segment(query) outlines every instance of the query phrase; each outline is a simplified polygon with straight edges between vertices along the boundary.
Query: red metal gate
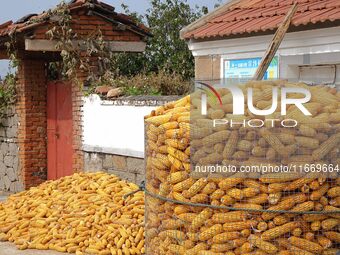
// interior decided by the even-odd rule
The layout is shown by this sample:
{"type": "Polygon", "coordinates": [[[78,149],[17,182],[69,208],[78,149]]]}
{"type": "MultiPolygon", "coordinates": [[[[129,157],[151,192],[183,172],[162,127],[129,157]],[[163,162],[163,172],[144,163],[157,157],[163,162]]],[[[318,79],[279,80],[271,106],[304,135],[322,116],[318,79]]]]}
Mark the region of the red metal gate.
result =
{"type": "Polygon", "coordinates": [[[72,93],[71,84],[67,82],[53,81],[48,84],[47,92],[47,129],[48,145],[47,147],[48,151],[47,155],[48,163],[48,179],[53,180],[73,174],[72,165],[73,148],[72,147],[72,122],[73,124],[72,115],[72,93]]]}

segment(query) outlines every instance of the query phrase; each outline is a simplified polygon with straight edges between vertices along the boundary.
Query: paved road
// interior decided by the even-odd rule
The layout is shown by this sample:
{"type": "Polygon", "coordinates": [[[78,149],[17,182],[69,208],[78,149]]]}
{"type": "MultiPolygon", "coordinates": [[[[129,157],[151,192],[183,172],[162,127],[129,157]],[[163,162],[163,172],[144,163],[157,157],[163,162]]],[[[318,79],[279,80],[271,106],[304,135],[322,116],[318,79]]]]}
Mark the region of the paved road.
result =
{"type": "Polygon", "coordinates": [[[48,251],[30,250],[26,250],[22,251],[17,249],[16,246],[10,243],[6,242],[7,243],[1,242],[0,243],[0,255],[70,255],[66,253],[61,253],[53,251],[48,251]]]}

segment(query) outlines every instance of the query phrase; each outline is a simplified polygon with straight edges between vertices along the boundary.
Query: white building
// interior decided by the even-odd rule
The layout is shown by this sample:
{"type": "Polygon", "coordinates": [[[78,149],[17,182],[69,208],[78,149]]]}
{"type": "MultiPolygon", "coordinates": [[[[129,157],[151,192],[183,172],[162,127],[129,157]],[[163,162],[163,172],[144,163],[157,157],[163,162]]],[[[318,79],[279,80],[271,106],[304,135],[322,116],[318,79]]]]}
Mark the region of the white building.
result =
{"type": "MultiPolygon", "coordinates": [[[[225,4],[182,30],[180,36],[188,41],[189,47],[195,57],[196,63],[196,78],[203,80],[230,78],[247,78],[252,77],[272,38],[277,28],[283,20],[291,7],[293,1],[275,0],[235,0],[225,4]]],[[[298,0],[298,9],[293,19],[291,26],[282,43],[273,62],[265,76],[266,79],[273,78],[291,79],[315,83],[340,84],[340,1],[328,0],[298,0]]]]}

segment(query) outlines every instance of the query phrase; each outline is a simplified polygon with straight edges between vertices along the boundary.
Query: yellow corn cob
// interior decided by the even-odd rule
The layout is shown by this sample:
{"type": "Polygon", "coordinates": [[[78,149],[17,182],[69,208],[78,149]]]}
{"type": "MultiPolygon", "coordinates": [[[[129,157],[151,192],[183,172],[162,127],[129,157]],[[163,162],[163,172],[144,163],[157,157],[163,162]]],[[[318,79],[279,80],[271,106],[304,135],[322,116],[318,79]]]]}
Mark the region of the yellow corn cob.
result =
{"type": "Polygon", "coordinates": [[[285,145],[290,145],[295,144],[295,135],[291,134],[283,133],[275,133],[275,134],[281,142],[282,143],[285,145]]]}
{"type": "Polygon", "coordinates": [[[190,123],[190,116],[188,115],[184,115],[186,116],[181,116],[177,118],[178,123],[179,122],[183,122],[190,123]]]}
{"type": "Polygon", "coordinates": [[[269,194],[268,199],[268,201],[270,205],[274,205],[278,204],[278,203],[280,200],[282,196],[282,193],[280,192],[276,192],[278,193],[273,193],[269,194]]]}
{"type": "Polygon", "coordinates": [[[242,193],[245,198],[250,198],[255,196],[259,194],[260,193],[260,189],[258,188],[254,188],[248,187],[250,188],[246,188],[242,189],[242,193]]]}
{"type": "Polygon", "coordinates": [[[335,218],[331,218],[323,220],[321,224],[322,228],[322,229],[327,231],[332,229],[339,225],[340,224],[340,220],[335,218]]]}
{"type": "Polygon", "coordinates": [[[248,242],[245,242],[245,243],[241,245],[242,246],[234,250],[237,251],[238,253],[238,251],[242,254],[246,254],[251,253],[254,249],[253,245],[248,242]]]}
{"type": "MultiPolygon", "coordinates": [[[[294,205],[295,203],[292,199],[288,199],[290,200],[282,201],[279,204],[269,207],[268,210],[287,210],[291,209],[294,205]]],[[[277,216],[279,214],[277,213],[273,213],[265,212],[263,213],[262,214],[262,218],[266,221],[271,219],[277,216]]]]}
{"type": "Polygon", "coordinates": [[[168,155],[168,158],[172,165],[172,166],[178,170],[179,170],[181,169],[183,164],[182,163],[181,161],[177,159],[170,155],[168,155]]]}
{"type": "Polygon", "coordinates": [[[327,195],[332,198],[336,197],[340,197],[340,186],[335,186],[337,187],[333,187],[328,190],[327,195]]]}
{"type": "MultiPolygon", "coordinates": [[[[234,208],[243,209],[259,210],[261,210],[263,209],[262,205],[257,204],[245,203],[236,203],[234,204],[233,205],[234,208]]],[[[254,211],[253,213],[255,213],[254,211]]]]}
{"type": "Polygon", "coordinates": [[[170,130],[166,130],[165,134],[166,138],[171,139],[178,139],[182,138],[184,134],[182,130],[180,129],[168,129],[170,130]]]}
{"type": "Polygon", "coordinates": [[[208,245],[205,243],[198,243],[194,248],[190,249],[185,252],[185,255],[194,255],[198,254],[199,251],[206,250],[208,249],[208,245]]]}
{"type": "Polygon", "coordinates": [[[207,179],[203,178],[202,178],[198,180],[189,188],[189,189],[183,192],[184,197],[189,198],[195,195],[203,189],[207,183],[207,179]]]}
{"type": "Polygon", "coordinates": [[[321,253],[323,249],[318,243],[312,242],[308,240],[301,238],[293,236],[288,239],[291,244],[299,248],[315,253],[321,253]]]}
{"type": "Polygon", "coordinates": [[[244,195],[243,196],[243,191],[241,189],[233,188],[231,189],[226,192],[226,194],[235,199],[239,200],[243,199],[244,195]]]}
{"type": "Polygon", "coordinates": [[[290,183],[286,186],[285,191],[291,191],[302,187],[303,185],[308,184],[315,180],[320,174],[315,172],[310,172],[312,173],[308,173],[303,177],[290,183]]]}
{"type": "Polygon", "coordinates": [[[312,231],[316,231],[315,232],[320,230],[321,226],[321,222],[319,221],[315,221],[311,223],[310,228],[312,231]]]}
{"type": "Polygon", "coordinates": [[[317,240],[319,244],[323,249],[327,249],[331,247],[332,245],[332,241],[329,239],[323,236],[319,236],[318,235],[317,240]]]}
{"type": "Polygon", "coordinates": [[[193,213],[183,213],[179,215],[177,215],[177,219],[178,218],[183,221],[187,223],[192,223],[193,221],[197,216],[197,214],[193,213]]]}
{"type": "Polygon", "coordinates": [[[301,228],[296,228],[292,231],[292,235],[298,237],[300,237],[301,236],[303,232],[301,228]]]}
{"type": "Polygon", "coordinates": [[[261,193],[268,193],[268,187],[264,184],[261,183],[256,180],[252,179],[247,179],[243,181],[243,185],[247,187],[256,188],[258,188],[259,189],[261,193]]]}
{"type": "Polygon", "coordinates": [[[235,199],[228,195],[224,195],[220,200],[222,204],[227,206],[231,205],[235,203],[235,199]]]}
{"type": "Polygon", "coordinates": [[[189,200],[182,195],[182,193],[176,192],[172,192],[172,195],[175,201],[176,200],[182,202],[190,202],[190,200],[189,200]]]}
{"type": "Polygon", "coordinates": [[[292,245],[290,245],[289,248],[290,252],[295,255],[295,254],[302,255],[314,255],[314,253],[307,251],[304,249],[302,249],[292,245]]]}
{"type": "Polygon", "coordinates": [[[310,149],[317,149],[319,146],[319,140],[312,138],[306,137],[302,137],[303,136],[299,137],[295,137],[296,141],[298,146],[303,147],[310,149]]]}
{"type": "Polygon", "coordinates": [[[218,186],[223,190],[228,190],[233,187],[242,182],[243,180],[243,178],[230,176],[231,177],[229,177],[225,179],[220,182],[219,182],[218,186]]]}
{"type": "Polygon", "coordinates": [[[184,255],[185,253],[185,248],[182,246],[174,244],[169,244],[168,248],[170,249],[168,250],[175,254],[184,255]]]}
{"type": "Polygon", "coordinates": [[[259,237],[254,235],[250,235],[248,239],[251,244],[255,246],[269,254],[276,254],[278,252],[278,248],[276,246],[269,242],[263,240],[259,237]]]}
{"type": "Polygon", "coordinates": [[[215,145],[216,143],[220,143],[225,141],[229,138],[230,134],[230,131],[226,130],[222,130],[222,131],[217,132],[210,135],[202,139],[204,146],[209,147],[215,145]]]}
{"type": "Polygon", "coordinates": [[[210,208],[206,208],[196,216],[192,222],[191,227],[192,230],[196,230],[200,227],[211,217],[213,212],[210,208]]]}
{"type": "Polygon", "coordinates": [[[157,159],[164,165],[169,168],[170,168],[171,164],[171,163],[166,155],[159,153],[157,153],[156,156],[157,159]]]}
{"type": "Polygon", "coordinates": [[[206,230],[200,233],[199,237],[201,241],[206,241],[223,232],[223,226],[220,224],[216,224],[206,230]]]}
{"type": "MultiPolygon", "coordinates": [[[[340,208],[339,208],[332,206],[328,205],[324,207],[324,211],[340,211],[340,208]]],[[[330,216],[335,218],[340,219],[340,215],[339,213],[335,214],[336,213],[332,214],[327,214],[330,216]]]]}
{"type": "Polygon", "coordinates": [[[235,160],[245,160],[249,158],[249,154],[243,151],[237,151],[233,154],[232,158],[235,160]]]}
{"type": "Polygon", "coordinates": [[[219,189],[215,190],[210,196],[211,200],[218,200],[222,198],[225,194],[225,192],[223,190],[219,189]]]}
{"type": "Polygon", "coordinates": [[[216,253],[220,253],[227,254],[227,252],[233,249],[234,247],[231,243],[217,244],[215,244],[215,243],[211,245],[211,251],[212,251],[216,253]]]}
{"type": "Polygon", "coordinates": [[[257,228],[258,231],[262,232],[268,229],[268,224],[265,222],[262,221],[258,223],[257,228]]]}
{"type": "Polygon", "coordinates": [[[324,232],[324,235],[329,239],[337,243],[340,243],[340,234],[339,232],[331,231],[326,231],[328,232],[324,232]]]}
{"type": "Polygon", "coordinates": [[[257,226],[257,221],[253,220],[247,220],[245,221],[239,222],[225,223],[223,226],[224,231],[228,232],[239,231],[246,229],[255,228],[256,224],[257,226]]]}
{"type": "Polygon", "coordinates": [[[310,199],[314,201],[318,200],[325,194],[326,194],[329,189],[329,187],[330,187],[328,183],[326,183],[322,185],[319,189],[312,192],[310,196],[310,199]]]}
{"type": "Polygon", "coordinates": [[[178,122],[174,121],[172,122],[168,122],[163,124],[158,127],[158,129],[164,133],[165,132],[167,131],[165,130],[176,129],[180,126],[179,125],[178,122]]]}
{"type": "Polygon", "coordinates": [[[283,215],[279,215],[273,218],[274,225],[275,224],[277,226],[279,226],[287,223],[291,220],[289,218],[283,215]]]}
{"type": "Polygon", "coordinates": [[[178,215],[189,212],[189,208],[187,206],[181,205],[177,205],[174,209],[174,214],[177,215],[178,215]]]}
{"type": "Polygon", "coordinates": [[[278,154],[284,158],[286,158],[290,156],[287,152],[284,145],[282,144],[280,140],[276,135],[271,133],[269,130],[265,129],[261,129],[260,131],[260,135],[265,139],[268,144],[272,146],[272,147],[278,154]]]}
{"type": "Polygon", "coordinates": [[[217,188],[215,183],[214,182],[210,182],[202,189],[201,193],[205,194],[209,194],[207,195],[214,193],[212,192],[216,191],[216,187],[217,188]]]}
{"type": "Polygon", "coordinates": [[[302,136],[311,137],[315,137],[317,133],[317,132],[314,128],[310,127],[307,125],[301,125],[299,128],[299,132],[302,136]]]}
{"type": "Polygon", "coordinates": [[[193,203],[207,203],[209,200],[209,196],[206,194],[198,194],[194,195],[194,196],[190,198],[190,201],[193,203]]]}
{"type": "Polygon", "coordinates": [[[223,160],[223,159],[222,155],[216,152],[214,152],[210,154],[203,158],[199,160],[199,163],[202,165],[209,165],[216,164],[221,161],[223,160]]]}
{"type": "Polygon", "coordinates": [[[162,220],[162,226],[161,224],[162,229],[169,230],[174,230],[182,227],[186,224],[181,220],[172,219],[162,220]]]}
{"type": "Polygon", "coordinates": [[[255,146],[252,150],[252,155],[258,157],[262,157],[266,156],[266,152],[267,152],[266,148],[264,148],[259,146],[255,146]]]}
{"type": "Polygon", "coordinates": [[[215,223],[219,223],[236,222],[242,221],[248,218],[246,217],[248,216],[246,212],[238,211],[233,211],[235,212],[216,213],[212,216],[212,221],[215,223]]]}
{"type": "Polygon", "coordinates": [[[188,139],[184,138],[180,139],[166,139],[165,142],[166,145],[180,150],[184,150],[186,147],[187,149],[187,147],[189,143],[188,139]]]}
{"type": "Polygon", "coordinates": [[[169,184],[167,183],[161,183],[159,189],[159,194],[160,196],[164,196],[164,197],[168,195],[170,192],[170,188],[171,188],[169,184]]]}
{"type": "Polygon", "coordinates": [[[258,195],[247,199],[246,202],[250,204],[264,204],[268,202],[268,195],[264,193],[262,193],[258,195]]]}
{"type": "Polygon", "coordinates": [[[271,148],[269,148],[266,153],[266,157],[265,158],[270,161],[275,160],[277,157],[277,151],[276,153],[275,149],[271,148]]]}
{"type": "Polygon", "coordinates": [[[160,238],[165,239],[167,237],[173,238],[177,240],[184,240],[186,235],[182,231],[176,230],[167,230],[160,232],[159,235],[160,238]]]}
{"type": "MultiPolygon", "coordinates": [[[[308,201],[297,205],[289,211],[294,212],[298,212],[309,211],[313,210],[314,206],[314,202],[312,201],[308,201]]],[[[290,217],[296,216],[293,214],[288,214],[289,218],[290,217]]]]}
{"type": "Polygon", "coordinates": [[[253,148],[254,147],[252,142],[246,140],[242,140],[238,142],[237,147],[238,150],[248,152],[252,150],[253,148]]]}
{"type": "Polygon", "coordinates": [[[198,252],[198,255],[223,255],[223,253],[218,253],[208,250],[202,250],[198,252]]]}
{"type": "Polygon", "coordinates": [[[166,123],[170,121],[171,117],[171,115],[169,114],[166,115],[156,116],[148,118],[144,121],[146,121],[146,123],[156,125],[154,126],[159,126],[166,123]]]}
{"type": "Polygon", "coordinates": [[[261,182],[266,183],[282,183],[292,181],[297,179],[301,177],[301,174],[299,173],[287,173],[283,172],[281,173],[275,173],[263,174],[259,179],[261,182]]]}
{"type": "Polygon", "coordinates": [[[329,201],[329,204],[333,206],[338,207],[340,206],[340,196],[338,197],[337,197],[329,201]]]}
{"type": "Polygon", "coordinates": [[[185,171],[178,171],[180,172],[175,172],[170,174],[167,179],[169,183],[174,184],[180,183],[181,182],[185,180],[189,177],[189,174],[185,171]]]}
{"type": "Polygon", "coordinates": [[[195,180],[191,178],[187,178],[189,179],[186,179],[180,182],[175,184],[172,188],[173,191],[176,192],[181,192],[191,187],[195,182],[195,180]]]}
{"type": "Polygon", "coordinates": [[[290,200],[294,202],[295,204],[302,203],[306,201],[307,201],[307,196],[305,194],[301,193],[297,193],[295,194],[283,197],[282,200],[283,201],[290,200]]]}
{"type": "Polygon", "coordinates": [[[340,138],[340,134],[336,134],[332,136],[327,140],[319,146],[320,147],[314,150],[312,155],[315,161],[316,160],[320,160],[324,158],[333,148],[339,144],[340,138]]]}
{"type": "Polygon", "coordinates": [[[187,155],[181,151],[171,147],[168,147],[167,152],[174,157],[183,162],[187,161],[188,159],[188,155],[187,155]]]}
{"type": "Polygon", "coordinates": [[[300,226],[298,222],[290,222],[285,224],[268,230],[263,233],[262,232],[261,238],[266,241],[274,239],[279,237],[285,234],[290,232],[294,229],[300,226]]]}
{"type": "Polygon", "coordinates": [[[236,239],[240,237],[240,234],[241,233],[233,231],[235,232],[226,232],[215,235],[212,240],[212,243],[217,244],[222,244],[228,242],[228,241],[236,239]]]}

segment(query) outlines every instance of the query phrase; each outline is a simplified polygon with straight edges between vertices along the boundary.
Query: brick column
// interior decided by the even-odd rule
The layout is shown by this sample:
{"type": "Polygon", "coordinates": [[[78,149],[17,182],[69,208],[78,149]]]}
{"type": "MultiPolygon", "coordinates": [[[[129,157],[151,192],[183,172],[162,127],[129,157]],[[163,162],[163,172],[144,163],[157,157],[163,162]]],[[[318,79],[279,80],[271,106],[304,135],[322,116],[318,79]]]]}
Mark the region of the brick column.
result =
{"type": "Polygon", "coordinates": [[[73,159],[73,171],[76,172],[82,172],[84,169],[84,154],[82,148],[83,126],[82,118],[83,116],[82,112],[83,100],[83,92],[81,86],[78,84],[73,84],[72,87],[72,100],[73,122],[73,148],[74,152],[73,159]]]}
{"type": "Polygon", "coordinates": [[[18,70],[18,77],[17,92],[18,96],[17,101],[17,111],[19,119],[18,136],[20,171],[25,188],[27,188],[38,185],[46,180],[47,172],[47,115],[46,108],[47,90],[45,68],[45,62],[40,60],[22,59],[21,58],[18,70]]]}

